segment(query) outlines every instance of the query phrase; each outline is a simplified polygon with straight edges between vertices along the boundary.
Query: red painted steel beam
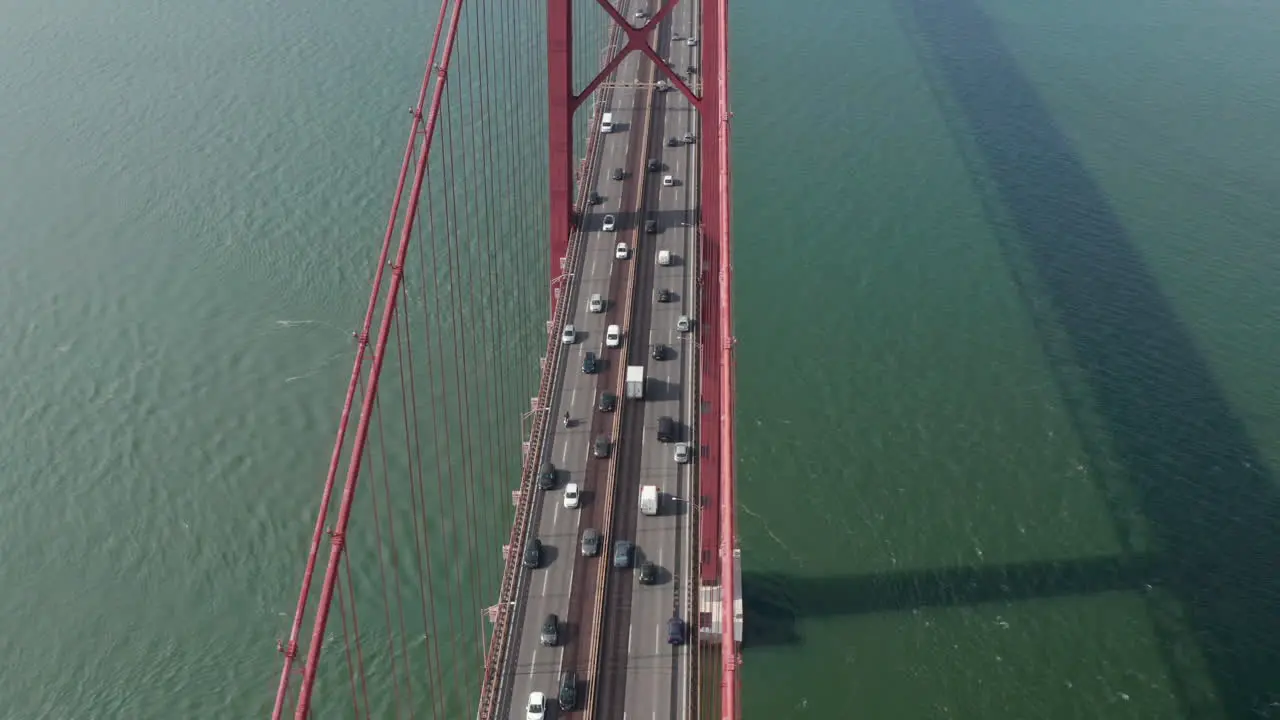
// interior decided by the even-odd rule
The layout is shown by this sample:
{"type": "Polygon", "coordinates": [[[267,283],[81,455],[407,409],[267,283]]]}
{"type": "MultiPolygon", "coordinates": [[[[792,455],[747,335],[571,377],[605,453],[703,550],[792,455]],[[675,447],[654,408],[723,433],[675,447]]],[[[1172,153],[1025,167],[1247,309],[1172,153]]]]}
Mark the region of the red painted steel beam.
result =
{"type": "Polygon", "coordinates": [[[457,34],[463,0],[453,0],[442,58],[436,68],[436,79],[424,130],[425,140],[417,161],[414,178],[390,281],[384,303],[384,307],[350,458],[337,520],[331,535],[331,548],[315,619],[295,715],[295,720],[306,720],[310,713],[310,704],[323,643],[324,634],[336,586],[339,564],[345,548],[345,533],[348,526],[366,443],[368,438],[373,410],[398,296],[403,279],[403,266],[410,244],[435,129],[438,122],[442,96],[457,34]]]}
{"type": "Polygon", "coordinates": [[[740,659],[734,630],[736,597],[735,577],[737,562],[734,553],[737,545],[734,458],[735,406],[733,368],[734,340],[732,332],[732,289],[730,123],[732,115],[729,107],[728,0],[703,0],[703,34],[708,42],[707,55],[712,61],[712,70],[704,96],[710,111],[702,114],[703,125],[712,129],[714,207],[710,202],[704,206],[704,212],[710,207],[709,231],[716,246],[718,263],[717,336],[712,341],[718,345],[719,423],[719,473],[721,616],[721,653],[722,657],[721,712],[723,720],[737,720],[740,716],[738,697],[740,659]]]}
{"type": "Polygon", "coordinates": [[[413,158],[413,151],[423,119],[423,111],[433,74],[431,64],[437,53],[444,23],[447,5],[442,2],[418,98],[413,108],[413,119],[374,276],[369,300],[358,340],[358,348],[344,402],[336,438],[323,489],[298,600],[288,642],[284,647],[285,658],[272,714],[272,720],[280,720],[283,714],[297,652],[299,639],[331,499],[341,459],[342,451],[363,363],[385,269],[395,228],[404,187],[413,158]]]}
{"type": "MultiPolygon", "coordinates": [[[[548,52],[549,145],[550,277],[552,281],[567,271],[566,254],[572,229],[573,195],[573,119],[578,100],[573,95],[573,62],[572,0],[546,0],[548,52]]],[[[555,289],[549,286],[550,299],[549,316],[555,316],[555,289]]],[[[562,298],[569,293],[561,292],[562,298]]]]}
{"type": "Polygon", "coordinates": [[[642,28],[635,28],[606,0],[595,0],[601,7],[627,36],[627,43],[586,86],[575,102],[575,107],[582,102],[605,80],[632,51],[640,52],[648,57],[677,89],[681,91],[696,109],[702,109],[702,99],[696,96],[680,76],[672,70],[665,60],[657,55],[648,42],[648,36],[661,20],[671,13],[680,0],[673,0],[668,4],[664,4],[642,28]]]}

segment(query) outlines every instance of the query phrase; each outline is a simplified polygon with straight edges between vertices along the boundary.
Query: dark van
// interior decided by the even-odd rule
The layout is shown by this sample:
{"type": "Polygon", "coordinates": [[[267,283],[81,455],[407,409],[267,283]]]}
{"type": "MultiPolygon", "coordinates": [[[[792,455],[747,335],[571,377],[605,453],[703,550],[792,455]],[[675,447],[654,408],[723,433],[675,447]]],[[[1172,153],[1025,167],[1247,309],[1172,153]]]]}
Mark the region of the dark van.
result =
{"type": "Polygon", "coordinates": [[[674,441],[675,427],[674,421],[669,417],[663,416],[658,418],[657,425],[657,438],[659,442],[668,443],[674,441]]]}

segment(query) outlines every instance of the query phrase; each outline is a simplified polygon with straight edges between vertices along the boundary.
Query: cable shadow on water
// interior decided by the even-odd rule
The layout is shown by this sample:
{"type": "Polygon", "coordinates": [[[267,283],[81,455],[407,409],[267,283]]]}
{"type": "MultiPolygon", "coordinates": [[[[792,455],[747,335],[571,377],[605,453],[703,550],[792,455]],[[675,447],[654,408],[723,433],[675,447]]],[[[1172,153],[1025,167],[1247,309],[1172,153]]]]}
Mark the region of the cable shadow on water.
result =
{"type": "MultiPolygon", "coordinates": [[[[1073,368],[1051,356],[1064,391],[1082,384],[1088,398],[1067,398],[1074,408],[1090,405],[1149,528],[1153,553],[1149,567],[1153,579],[1180,602],[1188,636],[1199,646],[1222,710],[1231,718],[1264,717],[1280,693],[1280,500],[1274,478],[1192,340],[1129,237],[1117,215],[976,0],[897,0],[898,10],[929,71],[941,85],[964,126],[964,139],[978,158],[969,168],[978,187],[986,187],[1014,226],[1009,254],[1024,258],[1033,283],[1049,302],[1054,323],[1073,357],[1073,368]]],[[[1187,704],[1194,715],[1216,703],[1198,697],[1187,704]]],[[[1166,660],[1182,654],[1167,647],[1166,660]]],[[[1189,669],[1170,667],[1175,676],[1189,669]]]]}

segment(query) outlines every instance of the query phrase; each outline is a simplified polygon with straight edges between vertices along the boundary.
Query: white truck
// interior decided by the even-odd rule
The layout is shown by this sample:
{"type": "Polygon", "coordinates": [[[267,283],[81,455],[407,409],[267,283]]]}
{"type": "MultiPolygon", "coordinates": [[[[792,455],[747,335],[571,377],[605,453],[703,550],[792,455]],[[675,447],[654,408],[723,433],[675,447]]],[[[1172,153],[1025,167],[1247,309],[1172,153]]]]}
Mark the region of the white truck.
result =
{"type": "Polygon", "coordinates": [[[625,385],[625,397],[629,399],[643,399],[644,395],[645,377],[645,370],[643,366],[629,366],[626,368],[625,385]]]}
{"type": "Polygon", "coordinates": [[[639,509],[642,514],[650,516],[655,516],[659,514],[659,490],[657,486],[649,485],[641,487],[639,498],[639,509]]]}

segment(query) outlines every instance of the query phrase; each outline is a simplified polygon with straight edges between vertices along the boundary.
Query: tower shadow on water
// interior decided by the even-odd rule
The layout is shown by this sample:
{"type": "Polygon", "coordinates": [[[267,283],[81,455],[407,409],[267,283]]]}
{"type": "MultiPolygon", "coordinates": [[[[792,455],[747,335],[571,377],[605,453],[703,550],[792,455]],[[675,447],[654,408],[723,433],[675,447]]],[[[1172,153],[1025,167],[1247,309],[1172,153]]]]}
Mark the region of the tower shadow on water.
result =
{"type": "MultiPolygon", "coordinates": [[[[1152,535],[1152,556],[1132,566],[1179,600],[1189,635],[1200,648],[1222,708],[1230,718],[1267,717],[1271,703],[1280,699],[1280,499],[1274,478],[1149,269],[1145,265],[1116,214],[976,0],[897,0],[897,8],[929,71],[960,116],[959,123],[978,160],[969,167],[1014,225],[1012,253],[1026,259],[1035,284],[1051,303],[1054,321],[1070,349],[1075,367],[1054,370],[1083,379],[1085,391],[1152,535]]],[[[1189,712],[1198,716],[1198,700],[1184,697],[1189,712]]],[[[1118,586],[1131,584],[1130,572],[1117,574],[1118,586]]]]}

